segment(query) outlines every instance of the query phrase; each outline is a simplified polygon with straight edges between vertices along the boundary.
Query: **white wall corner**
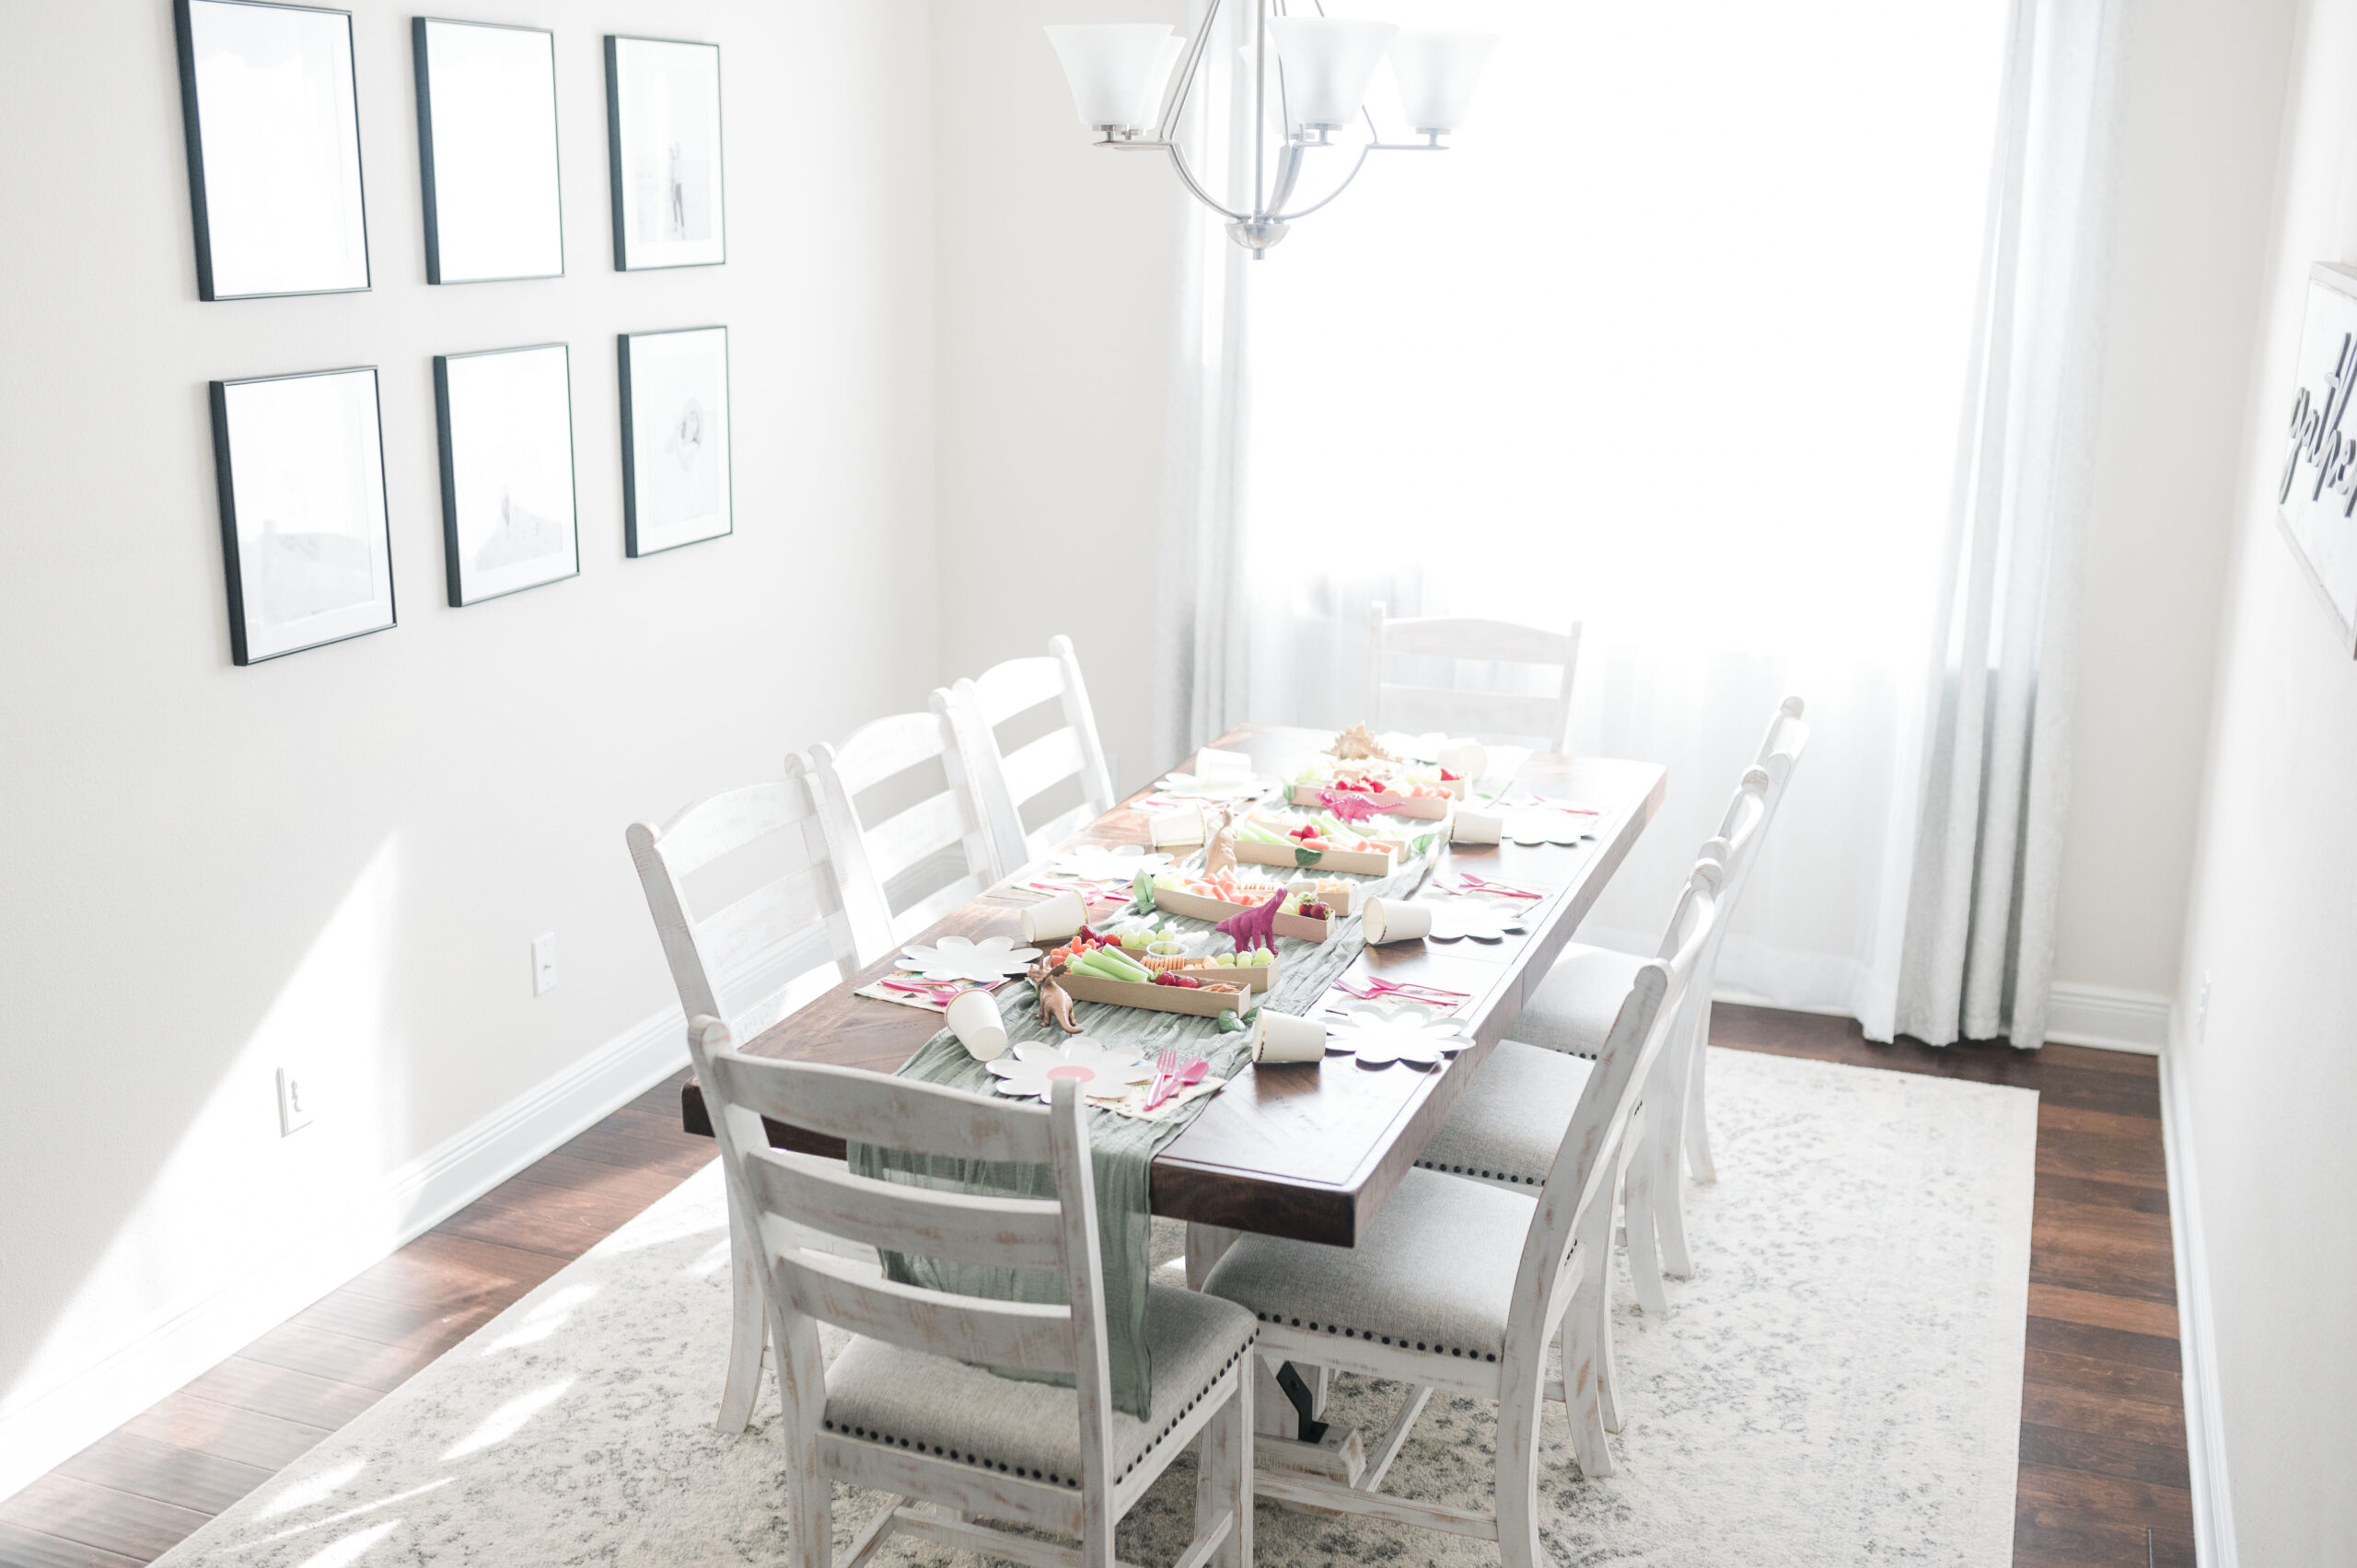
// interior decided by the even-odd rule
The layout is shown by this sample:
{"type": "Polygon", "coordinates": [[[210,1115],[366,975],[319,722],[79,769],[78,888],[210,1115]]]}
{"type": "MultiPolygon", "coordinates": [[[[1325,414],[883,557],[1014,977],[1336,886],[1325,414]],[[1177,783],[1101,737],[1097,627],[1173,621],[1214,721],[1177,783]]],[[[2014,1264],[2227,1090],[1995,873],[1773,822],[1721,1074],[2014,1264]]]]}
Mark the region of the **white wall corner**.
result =
{"type": "Polygon", "coordinates": [[[0,1411],[0,1501],[60,1464],[686,1064],[685,1020],[676,1006],[641,1022],[539,1086],[380,1179],[351,1204],[352,1224],[320,1241],[290,1250],[264,1268],[164,1319],[88,1368],[0,1411]]]}
{"type": "Polygon", "coordinates": [[[2152,1055],[2161,1055],[2168,1040],[2173,1005],[2166,995],[2102,986],[2057,982],[2050,987],[2046,1038],[2048,1042],[2094,1047],[2152,1055]]]}
{"type": "Polygon", "coordinates": [[[2207,1253],[2193,1155],[2187,1076],[2177,1062],[2179,1047],[2174,1037],[2159,1060],[2162,1115],[2178,1309],[2182,1385],[2197,1562],[2203,1568],[2237,1568],[2223,1432],[2207,1253]]]}

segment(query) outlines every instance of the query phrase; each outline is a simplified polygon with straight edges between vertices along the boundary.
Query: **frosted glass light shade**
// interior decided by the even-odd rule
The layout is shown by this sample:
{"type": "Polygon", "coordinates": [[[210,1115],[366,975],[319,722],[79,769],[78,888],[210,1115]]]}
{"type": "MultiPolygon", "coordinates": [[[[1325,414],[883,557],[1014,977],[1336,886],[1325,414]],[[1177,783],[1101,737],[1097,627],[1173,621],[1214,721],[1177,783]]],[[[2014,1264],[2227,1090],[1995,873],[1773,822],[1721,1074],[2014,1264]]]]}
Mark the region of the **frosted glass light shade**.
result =
{"type": "Polygon", "coordinates": [[[1465,120],[1477,83],[1499,39],[1498,34],[1469,31],[1403,29],[1390,46],[1389,56],[1407,124],[1417,133],[1445,133],[1456,130],[1465,120]]]}
{"type": "MultiPolygon", "coordinates": [[[[1159,97],[1155,75],[1173,29],[1168,24],[1077,24],[1047,26],[1043,29],[1064,68],[1081,122],[1088,127],[1139,125],[1139,106],[1150,90],[1159,97]]],[[[1167,79],[1168,64],[1162,64],[1161,74],[1167,79]]]]}
{"type": "Polygon", "coordinates": [[[1388,23],[1310,16],[1273,17],[1268,22],[1284,74],[1284,86],[1290,117],[1296,125],[1340,128],[1357,117],[1374,72],[1399,29],[1388,23]]]}
{"type": "Polygon", "coordinates": [[[1164,94],[1188,41],[1186,36],[1174,32],[1161,42],[1154,64],[1139,97],[1133,117],[1128,123],[1142,130],[1157,124],[1164,94]]]}

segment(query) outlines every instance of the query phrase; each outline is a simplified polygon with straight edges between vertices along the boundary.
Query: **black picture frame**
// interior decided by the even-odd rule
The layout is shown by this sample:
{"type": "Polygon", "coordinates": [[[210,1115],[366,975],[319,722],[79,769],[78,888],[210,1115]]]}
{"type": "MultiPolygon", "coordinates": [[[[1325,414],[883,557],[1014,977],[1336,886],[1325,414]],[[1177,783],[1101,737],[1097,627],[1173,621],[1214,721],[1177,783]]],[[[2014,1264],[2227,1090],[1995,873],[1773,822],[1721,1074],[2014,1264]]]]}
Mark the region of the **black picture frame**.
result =
{"type": "Polygon", "coordinates": [[[733,394],[729,388],[727,329],[721,325],[617,335],[626,555],[634,559],[733,535],[733,394]],[[719,334],[719,416],[714,427],[718,433],[717,465],[718,499],[726,513],[726,527],[668,540],[658,520],[649,517],[644,491],[653,480],[639,462],[640,436],[655,434],[638,406],[643,393],[650,398],[661,395],[633,359],[633,344],[714,332],[719,334]]]}
{"type": "Polygon", "coordinates": [[[391,555],[389,499],[385,482],[381,394],[377,367],[370,366],[208,382],[232,658],[239,668],[390,629],[399,623],[391,555]],[[257,613],[269,614],[269,590],[265,584],[249,582],[258,565],[266,577],[269,563],[248,561],[239,518],[238,438],[230,401],[243,389],[281,386],[361,376],[368,377],[371,425],[368,453],[375,465],[374,553],[370,576],[381,565],[383,617],[374,623],[332,622],[311,640],[258,639],[253,633],[257,613]]]}
{"type": "Polygon", "coordinates": [[[719,44],[609,33],[603,40],[607,93],[610,209],[615,270],[628,272],[726,263],[726,225],[725,121],[719,44]],[[712,142],[709,191],[714,235],[709,256],[692,252],[668,260],[657,250],[658,242],[633,238],[631,216],[635,207],[628,193],[634,181],[628,164],[632,149],[627,148],[621,53],[625,46],[710,51],[711,132],[712,142]]]}
{"type": "Polygon", "coordinates": [[[174,0],[174,19],[191,197],[199,299],[209,302],[368,291],[373,285],[373,267],[367,245],[365,163],[359,131],[355,50],[351,12],[330,7],[281,4],[276,0],[174,0]],[[351,107],[351,201],[356,238],[359,281],[330,283],[316,286],[241,287],[243,266],[233,266],[230,285],[224,287],[215,231],[219,217],[210,192],[211,173],[226,173],[218,162],[208,172],[204,110],[195,32],[195,8],[199,6],[291,13],[342,19],[344,79],[351,107]]]}
{"type": "MultiPolygon", "coordinates": [[[[560,122],[555,81],[554,35],[551,29],[421,16],[412,17],[412,41],[420,149],[421,186],[427,278],[430,285],[547,279],[564,276],[560,122]],[[549,54],[550,140],[547,197],[557,263],[553,271],[497,271],[452,275],[443,254],[446,221],[436,141],[431,64],[431,36],[434,29],[458,29],[533,35],[547,41],[549,54]]],[[[442,153],[453,152],[445,141],[442,153]]]]}
{"type": "Polygon", "coordinates": [[[436,407],[437,444],[443,509],[446,580],[448,605],[462,609],[580,575],[577,466],[577,446],[574,436],[569,343],[549,343],[435,356],[433,364],[436,407]],[[495,576],[490,568],[476,569],[487,581],[478,582],[467,568],[467,527],[459,471],[459,447],[463,438],[454,407],[451,366],[552,353],[561,356],[563,368],[565,509],[562,526],[567,537],[566,569],[543,575],[511,574],[506,577],[495,576]],[[512,586],[489,586],[512,579],[512,586]]]}

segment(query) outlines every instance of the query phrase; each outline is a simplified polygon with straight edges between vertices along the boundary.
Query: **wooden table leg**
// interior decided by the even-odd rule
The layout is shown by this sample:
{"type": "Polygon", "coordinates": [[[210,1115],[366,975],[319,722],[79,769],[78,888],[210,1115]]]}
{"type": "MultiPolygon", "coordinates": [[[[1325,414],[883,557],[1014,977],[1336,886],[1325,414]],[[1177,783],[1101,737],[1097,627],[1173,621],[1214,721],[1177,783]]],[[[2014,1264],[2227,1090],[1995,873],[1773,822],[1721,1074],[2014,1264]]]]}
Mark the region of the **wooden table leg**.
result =
{"type": "Polygon", "coordinates": [[[1191,1290],[1201,1290],[1211,1271],[1243,1233],[1235,1230],[1190,1222],[1187,1225],[1185,1267],[1187,1285],[1191,1290]]]}

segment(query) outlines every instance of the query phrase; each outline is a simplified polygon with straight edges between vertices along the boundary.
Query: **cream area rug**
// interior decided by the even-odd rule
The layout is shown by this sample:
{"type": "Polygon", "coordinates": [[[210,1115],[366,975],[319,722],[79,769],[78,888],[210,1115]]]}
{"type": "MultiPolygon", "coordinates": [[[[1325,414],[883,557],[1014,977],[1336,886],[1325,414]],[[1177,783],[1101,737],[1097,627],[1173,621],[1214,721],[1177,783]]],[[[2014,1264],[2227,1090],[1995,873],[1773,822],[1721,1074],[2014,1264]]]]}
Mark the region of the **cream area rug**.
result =
{"type": "MultiPolygon", "coordinates": [[[[1610,1479],[1579,1476],[1560,1405],[1549,1407],[1541,1475],[1544,1544],[1562,1564],[2008,1564],[2011,1555],[2036,1135],[2036,1096],[2028,1091],[1714,1049],[1708,1072],[1720,1181],[1688,1190],[1697,1273],[1673,1284],[1666,1320],[1622,1303],[1616,1326],[1626,1418],[1610,1479]]],[[[712,1427],[727,1338],[726,1238],[720,1171],[710,1166],[167,1556],[173,1568],[339,1568],[424,1564],[775,1564],[789,1558],[773,1384],[749,1434],[724,1439],[712,1427]]],[[[1495,1564],[1494,1545],[1260,1504],[1256,1561],[1286,1568],[1370,1562],[1495,1564]]],[[[1385,1490],[1460,1506],[1491,1507],[1495,1407],[1436,1396],[1393,1469],[1385,1490]]],[[[1190,1457],[1178,1462],[1120,1528],[1120,1556],[1144,1568],[1172,1562],[1191,1530],[1194,1472],[1190,1457]]],[[[1327,1419],[1379,1432],[1396,1408],[1399,1386],[1339,1378],[1327,1419]]],[[[845,1544],[883,1498],[840,1490],[834,1526],[845,1544]]],[[[927,1544],[892,1541],[885,1562],[956,1562],[927,1544]]],[[[1162,1257],[1176,1250],[1178,1227],[1156,1225],[1162,1257]]]]}

